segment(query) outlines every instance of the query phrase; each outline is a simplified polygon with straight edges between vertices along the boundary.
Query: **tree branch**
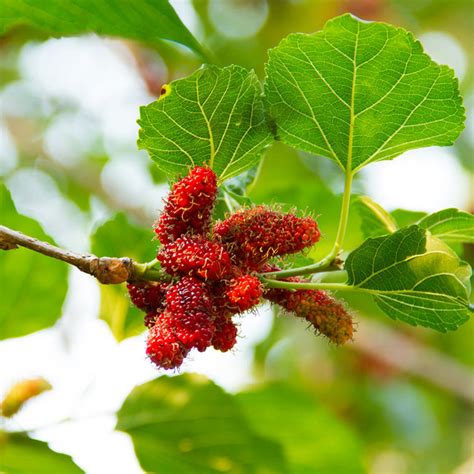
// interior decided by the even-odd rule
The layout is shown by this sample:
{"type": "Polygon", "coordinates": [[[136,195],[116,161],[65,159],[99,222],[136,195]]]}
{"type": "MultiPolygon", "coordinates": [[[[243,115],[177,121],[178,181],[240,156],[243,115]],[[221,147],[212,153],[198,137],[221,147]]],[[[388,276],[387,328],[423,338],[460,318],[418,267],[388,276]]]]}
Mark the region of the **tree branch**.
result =
{"type": "Polygon", "coordinates": [[[0,250],[13,250],[19,247],[23,247],[53,258],[63,261],[76,267],[81,271],[95,277],[100,283],[107,284],[118,284],[126,281],[149,280],[165,280],[169,278],[156,267],[156,262],[151,266],[146,264],[138,263],[127,257],[100,257],[90,254],[80,254],[65,250],[4,226],[0,226],[0,250]]]}

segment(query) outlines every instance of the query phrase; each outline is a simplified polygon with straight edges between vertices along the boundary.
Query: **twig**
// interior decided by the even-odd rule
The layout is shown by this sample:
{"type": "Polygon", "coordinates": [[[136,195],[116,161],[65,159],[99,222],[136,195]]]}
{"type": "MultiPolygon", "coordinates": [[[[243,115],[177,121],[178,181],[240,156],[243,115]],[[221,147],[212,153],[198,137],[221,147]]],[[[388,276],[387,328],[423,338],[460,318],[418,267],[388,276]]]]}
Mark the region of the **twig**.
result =
{"type": "Polygon", "coordinates": [[[157,268],[153,268],[146,264],[138,263],[127,257],[100,257],[90,254],[80,254],[65,250],[4,226],[0,226],[0,249],[5,250],[13,250],[19,247],[24,247],[47,256],[63,261],[76,267],[81,271],[93,276],[101,283],[106,284],[118,284],[126,281],[147,280],[159,280],[166,279],[165,275],[157,268]]]}

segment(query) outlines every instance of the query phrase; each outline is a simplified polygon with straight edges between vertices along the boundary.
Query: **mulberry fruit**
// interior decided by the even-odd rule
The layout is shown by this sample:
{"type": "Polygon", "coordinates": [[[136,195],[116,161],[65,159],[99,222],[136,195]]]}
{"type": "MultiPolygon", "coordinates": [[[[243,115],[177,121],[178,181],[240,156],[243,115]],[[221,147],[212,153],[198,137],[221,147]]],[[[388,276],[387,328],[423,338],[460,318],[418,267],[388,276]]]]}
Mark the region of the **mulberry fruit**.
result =
{"type": "Polygon", "coordinates": [[[166,369],[171,369],[178,368],[182,363],[188,352],[188,351],[180,342],[168,324],[168,318],[159,318],[149,332],[147,341],[146,352],[152,362],[159,367],[166,369]]]}
{"type": "Polygon", "coordinates": [[[165,297],[167,285],[153,282],[140,282],[136,283],[130,283],[126,285],[132,302],[136,307],[146,312],[152,312],[162,307],[165,297]]]}
{"type": "MultiPolygon", "coordinates": [[[[354,330],[352,317],[343,304],[331,296],[327,292],[320,290],[297,290],[295,291],[283,289],[268,289],[265,293],[265,297],[272,302],[277,303],[288,311],[292,312],[298,316],[304,318],[320,333],[326,336],[333,342],[337,344],[343,344],[352,339],[354,330]]],[[[296,282],[301,281],[298,277],[292,277],[285,280],[296,282]]]]}
{"type": "Polygon", "coordinates": [[[211,216],[217,193],[217,179],[215,174],[209,167],[196,167],[191,170],[187,176],[175,183],[171,191],[162,213],[158,221],[155,226],[155,232],[162,244],[167,244],[175,240],[182,235],[186,233],[204,235],[209,231],[211,216]]]}
{"type": "Polygon", "coordinates": [[[183,276],[194,276],[199,277],[205,280],[216,280],[225,277],[229,272],[231,268],[231,264],[230,257],[227,251],[218,243],[207,240],[201,236],[183,236],[162,248],[158,254],[157,257],[163,267],[170,275],[183,276]]]}
{"type": "Polygon", "coordinates": [[[231,308],[237,308],[237,312],[243,312],[258,304],[263,292],[263,289],[260,281],[257,277],[249,275],[243,275],[232,280],[226,292],[227,299],[231,308]]]}
{"type": "Polygon", "coordinates": [[[211,345],[215,330],[215,326],[213,318],[207,313],[196,311],[184,313],[171,313],[165,312],[164,315],[168,320],[168,325],[173,328],[173,332],[181,344],[188,350],[195,348],[201,352],[211,345]]]}
{"type": "Polygon", "coordinates": [[[272,257],[296,253],[316,243],[321,236],[316,222],[310,217],[300,218],[293,214],[285,214],[277,211],[271,210],[264,206],[259,206],[251,209],[245,209],[237,212],[225,220],[216,224],[214,228],[214,235],[217,240],[225,244],[233,259],[233,263],[242,268],[246,268],[250,270],[256,270],[272,257]]]}
{"type": "Polygon", "coordinates": [[[184,277],[170,288],[166,295],[166,306],[167,310],[173,313],[178,313],[198,311],[210,313],[211,311],[211,301],[209,292],[203,282],[193,277],[184,277]]]}
{"type": "Polygon", "coordinates": [[[216,329],[214,335],[212,339],[212,344],[215,349],[222,352],[226,352],[230,350],[235,345],[237,336],[237,328],[233,322],[229,317],[221,316],[216,319],[216,329]]]}

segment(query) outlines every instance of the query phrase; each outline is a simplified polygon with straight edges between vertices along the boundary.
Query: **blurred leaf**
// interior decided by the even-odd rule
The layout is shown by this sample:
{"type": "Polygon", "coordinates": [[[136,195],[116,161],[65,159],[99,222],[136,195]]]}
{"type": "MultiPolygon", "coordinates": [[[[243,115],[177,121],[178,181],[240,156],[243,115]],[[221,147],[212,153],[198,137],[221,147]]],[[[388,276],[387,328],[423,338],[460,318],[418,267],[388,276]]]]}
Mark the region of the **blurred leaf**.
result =
{"type": "Polygon", "coordinates": [[[256,435],[249,426],[233,397],[211,382],[201,376],[187,374],[177,377],[163,377],[137,387],[129,395],[118,413],[117,429],[127,432],[132,438],[137,456],[144,470],[148,472],[207,474],[224,472],[241,473],[287,473],[286,462],[278,444],[256,435]]]}
{"type": "Polygon", "coordinates": [[[360,21],[348,13],[328,22],[322,31],[311,35],[303,34],[291,34],[269,53],[269,60],[266,70],[265,90],[271,114],[277,125],[277,134],[280,140],[299,149],[327,157],[335,161],[343,169],[358,170],[370,162],[391,159],[410,149],[436,145],[451,145],[463,129],[464,112],[457,82],[451,69],[434,63],[411,34],[404,30],[382,23],[360,21]]]}
{"type": "Polygon", "coordinates": [[[397,226],[390,214],[378,204],[368,197],[366,196],[359,196],[354,199],[353,205],[359,213],[361,220],[361,229],[365,238],[376,237],[394,232],[397,230],[397,226]]]}
{"type": "Polygon", "coordinates": [[[460,261],[456,254],[444,243],[415,225],[400,230],[391,235],[368,240],[349,255],[345,265],[348,275],[348,283],[366,291],[374,296],[376,302],[384,312],[394,319],[398,319],[413,325],[419,325],[432,328],[440,331],[453,330],[469,319],[469,305],[471,269],[469,265],[460,261]]]}
{"type": "Polygon", "coordinates": [[[242,196],[247,196],[247,189],[254,184],[257,178],[263,162],[263,159],[259,164],[254,166],[246,171],[230,179],[226,183],[226,189],[229,191],[242,196]]]}
{"type": "Polygon", "coordinates": [[[29,0],[0,0],[0,35],[17,26],[30,26],[57,37],[93,32],[99,34],[127,38],[144,42],[152,46],[159,44],[161,40],[173,41],[184,45],[205,57],[203,49],[181,21],[167,0],[152,2],[148,0],[136,0],[132,2],[125,0],[103,0],[99,3],[93,0],[42,0],[38,2],[33,2],[29,0]]]}
{"type": "Polygon", "coordinates": [[[251,206],[252,204],[252,200],[244,195],[232,191],[226,186],[224,186],[222,190],[240,206],[251,206]]]}
{"type": "Polygon", "coordinates": [[[63,474],[74,474],[83,472],[72,460],[70,456],[58,453],[50,449],[46,443],[29,438],[25,435],[21,434],[6,433],[0,431],[0,472],[11,474],[15,473],[22,474],[50,474],[54,473],[63,474]]]}
{"type": "Polygon", "coordinates": [[[126,256],[140,262],[152,260],[156,255],[156,248],[158,243],[153,241],[154,236],[152,228],[148,229],[137,225],[130,222],[128,218],[122,213],[118,213],[111,219],[99,226],[91,236],[91,248],[93,253],[99,256],[111,256],[115,257],[126,256]]]}
{"type": "MultiPolygon", "coordinates": [[[[157,243],[153,242],[153,230],[144,228],[131,223],[123,213],[118,213],[110,220],[99,226],[91,237],[93,253],[100,256],[127,256],[139,262],[151,261],[155,257],[157,243]]],[[[101,285],[101,300],[99,317],[107,322],[115,338],[119,341],[139,334],[144,331],[143,319],[144,313],[139,310],[131,304],[125,285],[101,285]]]]}
{"type": "Polygon", "coordinates": [[[310,395],[281,384],[274,384],[258,390],[236,394],[236,398],[245,412],[250,423],[259,434],[282,444],[288,460],[291,474],[336,474],[363,473],[361,446],[356,437],[346,425],[324,408],[310,395]]]}
{"type": "Polygon", "coordinates": [[[454,208],[449,208],[427,216],[420,220],[417,224],[422,228],[429,230],[431,234],[444,241],[449,242],[455,242],[474,243],[474,215],[454,208]]]}
{"type": "MultiPolygon", "coordinates": [[[[61,314],[61,310],[66,294],[68,286],[67,276],[68,272],[67,264],[24,248],[19,248],[14,250],[4,251],[0,250],[0,276],[1,286],[0,309],[0,339],[22,336],[48,327],[54,324],[61,314]]],[[[34,237],[52,243],[51,239],[46,235],[38,223],[32,219],[18,214],[8,191],[4,185],[0,183],[0,224],[34,237]]]]}
{"type": "Polygon", "coordinates": [[[423,217],[427,215],[427,212],[418,211],[414,211],[403,209],[397,209],[393,211],[392,210],[391,215],[396,222],[400,228],[409,226],[410,225],[415,224],[420,221],[423,217]]]}
{"type": "Polygon", "coordinates": [[[126,338],[135,336],[140,334],[145,331],[144,320],[145,313],[141,311],[132,304],[128,295],[125,285],[100,285],[100,292],[101,298],[100,303],[99,318],[105,321],[109,326],[113,335],[117,341],[121,341],[126,338]]]}
{"type": "Polygon", "coordinates": [[[189,167],[206,163],[215,171],[221,181],[237,175],[257,164],[265,147],[273,140],[265,120],[259,81],[256,74],[236,65],[223,68],[212,66],[204,66],[189,77],[174,81],[164,87],[165,91],[158,100],[140,109],[140,129],[138,145],[149,152],[151,157],[162,170],[172,177],[178,174],[187,174],[189,167]]]}

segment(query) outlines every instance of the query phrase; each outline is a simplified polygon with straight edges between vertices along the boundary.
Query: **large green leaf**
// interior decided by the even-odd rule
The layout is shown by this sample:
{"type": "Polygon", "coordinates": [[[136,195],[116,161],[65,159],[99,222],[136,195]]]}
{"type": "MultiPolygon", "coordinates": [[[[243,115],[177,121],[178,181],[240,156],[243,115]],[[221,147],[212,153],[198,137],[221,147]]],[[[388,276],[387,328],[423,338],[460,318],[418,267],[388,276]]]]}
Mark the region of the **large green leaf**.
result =
{"type": "Polygon", "coordinates": [[[174,81],[165,87],[165,91],[159,99],[140,110],[140,131],[138,145],[149,152],[151,157],[162,170],[172,177],[178,174],[186,174],[190,166],[209,164],[221,181],[237,175],[250,168],[258,162],[265,146],[272,142],[272,137],[265,119],[264,110],[259,81],[255,73],[236,65],[223,68],[206,65],[187,78],[174,81]]]}
{"type": "MultiPolygon", "coordinates": [[[[54,324],[60,316],[68,285],[67,278],[68,270],[66,264],[24,248],[19,248],[14,250],[0,251],[0,339],[21,336],[46,328],[54,324]]],[[[18,214],[9,193],[4,185],[0,184],[0,224],[22,232],[42,240],[51,241],[36,221],[18,214]]]]}
{"type": "Polygon", "coordinates": [[[410,149],[436,145],[451,145],[463,129],[464,112],[457,82],[451,69],[434,63],[411,34],[404,30],[382,23],[361,21],[348,13],[328,22],[322,31],[312,34],[292,34],[282,41],[279,46],[270,51],[266,72],[265,90],[271,114],[276,123],[279,140],[300,149],[330,158],[344,169],[357,170],[370,162],[391,159],[410,149]]]}
{"type": "Polygon", "coordinates": [[[442,331],[453,330],[469,319],[468,301],[470,294],[470,266],[460,261],[456,254],[444,243],[420,227],[413,225],[386,236],[368,240],[348,256],[345,267],[348,273],[348,283],[374,296],[375,300],[382,310],[392,318],[401,320],[413,325],[420,325],[442,331]]]}
{"type": "Polygon", "coordinates": [[[318,403],[314,398],[307,394],[282,384],[275,384],[258,390],[240,393],[236,397],[246,414],[249,421],[256,431],[260,434],[282,444],[289,463],[291,474],[338,474],[363,473],[361,446],[356,437],[346,425],[318,403]]]}
{"type": "Polygon", "coordinates": [[[177,377],[163,377],[137,387],[129,395],[118,413],[117,429],[127,432],[131,435],[137,456],[144,470],[148,472],[208,474],[225,472],[240,473],[287,473],[286,462],[278,445],[274,442],[256,435],[249,426],[233,397],[203,377],[192,375],[184,375],[177,377]]]}
{"type": "Polygon", "coordinates": [[[154,1],[150,0],[103,0],[99,1],[91,0],[0,0],[0,35],[17,26],[30,26],[55,36],[66,36],[92,32],[100,34],[133,39],[155,46],[163,39],[173,41],[184,45],[204,56],[203,49],[183,24],[167,0],[154,1]]]}
{"type": "MultiPolygon", "coordinates": [[[[144,228],[130,222],[124,214],[119,213],[96,229],[91,237],[92,253],[101,256],[127,256],[139,262],[146,262],[152,260],[156,255],[156,249],[157,243],[153,243],[153,233],[151,228],[144,228]]],[[[101,301],[99,317],[107,323],[116,339],[120,341],[125,338],[137,335],[144,331],[143,318],[144,314],[131,304],[125,285],[101,285],[101,301]]]]}
{"type": "Polygon", "coordinates": [[[459,242],[474,243],[474,215],[470,213],[453,208],[449,208],[429,215],[421,219],[418,223],[419,226],[428,230],[438,238],[447,242],[459,242]]]}
{"type": "Polygon", "coordinates": [[[46,443],[29,438],[25,435],[21,434],[6,433],[0,431],[0,472],[7,474],[50,474],[54,473],[61,474],[78,474],[83,472],[72,460],[69,456],[52,451],[46,443]]]}

